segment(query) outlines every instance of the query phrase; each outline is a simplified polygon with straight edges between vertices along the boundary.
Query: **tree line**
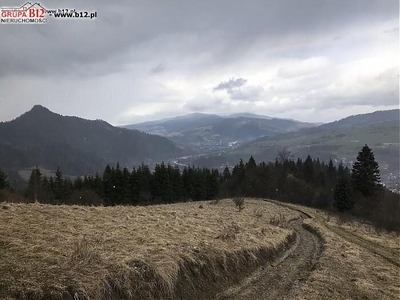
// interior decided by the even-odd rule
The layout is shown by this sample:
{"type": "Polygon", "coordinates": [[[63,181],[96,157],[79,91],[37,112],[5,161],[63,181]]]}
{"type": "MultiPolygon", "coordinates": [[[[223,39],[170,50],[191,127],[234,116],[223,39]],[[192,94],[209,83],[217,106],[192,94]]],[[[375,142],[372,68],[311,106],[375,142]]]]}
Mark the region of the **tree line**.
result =
{"type": "MultiPolygon", "coordinates": [[[[370,148],[366,144],[358,154],[357,159],[351,169],[341,163],[337,167],[331,159],[328,163],[307,156],[305,160],[298,158],[296,161],[288,150],[281,150],[274,162],[256,162],[252,156],[246,163],[242,160],[231,169],[227,167],[221,172],[215,169],[201,168],[191,166],[180,169],[165,163],[157,164],[153,172],[144,164],[131,170],[122,167],[118,164],[114,167],[107,165],[103,173],[74,178],[64,177],[61,170],[57,169],[54,177],[45,177],[38,168],[33,169],[24,196],[31,201],[54,204],[105,205],[145,205],[189,201],[208,200],[227,197],[255,197],[268,198],[320,208],[333,209],[354,214],[372,221],[377,225],[389,229],[400,230],[398,217],[400,201],[397,196],[384,189],[380,180],[379,167],[370,148]]],[[[10,186],[4,173],[0,171],[0,190],[10,186]]]]}

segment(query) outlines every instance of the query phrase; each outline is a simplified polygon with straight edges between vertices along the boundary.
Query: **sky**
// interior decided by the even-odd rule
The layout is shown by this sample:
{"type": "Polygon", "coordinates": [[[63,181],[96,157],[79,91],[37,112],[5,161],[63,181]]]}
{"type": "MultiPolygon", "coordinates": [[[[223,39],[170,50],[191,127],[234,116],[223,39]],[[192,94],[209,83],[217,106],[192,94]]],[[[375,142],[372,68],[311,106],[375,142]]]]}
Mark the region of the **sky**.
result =
{"type": "MultiPolygon", "coordinates": [[[[115,125],[129,124],[196,112],[226,115],[231,113],[248,112],[312,122],[330,122],[350,115],[399,107],[399,0],[393,0],[178,0],[108,1],[104,0],[64,1],[53,0],[39,3],[47,9],[66,8],[99,13],[96,19],[50,19],[46,25],[0,25],[0,121],[8,121],[31,109],[33,105],[40,104],[57,113],[92,119],[102,119],[115,125]]],[[[0,0],[0,7],[21,6],[24,2],[0,0]]]]}

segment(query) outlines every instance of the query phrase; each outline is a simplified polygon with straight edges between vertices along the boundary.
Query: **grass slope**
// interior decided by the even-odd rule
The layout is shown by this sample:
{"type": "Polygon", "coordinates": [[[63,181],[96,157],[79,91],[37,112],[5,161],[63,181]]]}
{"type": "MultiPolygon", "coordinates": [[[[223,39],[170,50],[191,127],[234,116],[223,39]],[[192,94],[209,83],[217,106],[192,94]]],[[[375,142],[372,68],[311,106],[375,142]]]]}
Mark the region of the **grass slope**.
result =
{"type": "Polygon", "coordinates": [[[400,291],[400,283],[399,279],[400,269],[398,265],[400,250],[400,239],[397,234],[377,231],[370,225],[361,223],[354,218],[343,215],[347,220],[340,219],[325,212],[304,206],[287,204],[287,206],[308,213],[312,218],[305,220],[305,226],[321,235],[324,241],[324,250],[315,269],[310,275],[309,279],[302,285],[293,291],[288,299],[319,299],[399,299],[400,291]],[[386,259],[377,251],[383,246],[387,252],[397,260],[396,264],[386,259]],[[359,239],[365,241],[360,244],[359,239]]]}
{"type": "MultiPolygon", "coordinates": [[[[263,201],[246,200],[244,211],[238,212],[231,200],[227,199],[215,205],[205,202],[197,202],[146,207],[102,207],[56,206],[36,204],[0,204],[0,271],[0,299],[73,299],[75,295],[81,299],[161,299],[174,298],[178,294],[183,298],[191,298],[187,288],[196,285],[203,277],[209,281],[225,283],[224,279],[231,273],[256,264],[261,254],[268,255],[287,242],[288,237],[292,235],[291,230],[271,225],[276,224],[278,215],[283,223],[299,217],[298,213],[263,201]]],[[[213,287],[206,285],[205,290],[213,287]]]]}

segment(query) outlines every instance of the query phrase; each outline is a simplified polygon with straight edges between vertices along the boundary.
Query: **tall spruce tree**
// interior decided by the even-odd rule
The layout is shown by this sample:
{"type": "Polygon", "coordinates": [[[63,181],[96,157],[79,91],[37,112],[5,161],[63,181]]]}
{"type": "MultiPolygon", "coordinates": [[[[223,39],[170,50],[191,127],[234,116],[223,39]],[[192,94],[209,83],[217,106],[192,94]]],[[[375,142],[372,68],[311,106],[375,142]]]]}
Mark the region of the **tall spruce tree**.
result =
{"type": "Polygon", "coordinates": [[[379,170],[379,166],[375,159],[373,152],[366,144],[357,155],[357,161],[353,164],[352,173],[352,181],[354,189],[362,193],[366,197],[374,195],[376,191],[381,188],[380,174],[379,170]]]}

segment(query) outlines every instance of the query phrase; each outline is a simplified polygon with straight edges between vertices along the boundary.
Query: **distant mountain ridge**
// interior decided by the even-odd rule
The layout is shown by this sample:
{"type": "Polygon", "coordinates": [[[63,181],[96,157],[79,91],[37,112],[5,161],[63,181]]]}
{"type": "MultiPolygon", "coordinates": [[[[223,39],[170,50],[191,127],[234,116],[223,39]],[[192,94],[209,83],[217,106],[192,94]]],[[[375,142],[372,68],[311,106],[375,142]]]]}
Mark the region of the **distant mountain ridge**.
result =
{"type": "Polygon", "coordinates": [[[277,156],[278,151],[286,148],[293,154],[295,158],[300,157],[304,159],[307,155],[326,161],[330,159],[347,162],[349,167],[355,159],[358,152],[367,143],[373,150],[380,165],[383,182],[393,187],[400,177],[399,162],[400,153],[399,120],[400,110],[395,109],[351,116],[337,121],[314,127],[267,137],[262,137],[219,155],[207,155],[193,159],[179,160],[178,163],[185,164],[193,164],[201,166],[213,167],[234,164],[241,158],[245,159],[252,155],[257,160],[274,160],[277,156]]]}
{"type": "Polygon", "coordinates": [[[124,128],[140,130],[147,133],[155,134],[167,137],[177,144],[182,146],[191,148],[201,152],[208,151],[219,151],[229,149],[233,144],[237,145],[246,142],[265,136],[273,136],[280,133],[295,131],[304,128],[310,128],[315,126],[314,124],[287,119],[282,119],[248,113],[242,113],[225,116],[210,114],[195,113],[191,114],[172,118],[129,125],[124,126],[124,128]]]}
{"type": "Polygon", "coordinates": [[[400,109],[394,109],[392,110],[376,111],[372,113],[353,115],[333,122],[321,125],[320,128],[326,129],[330,129],[341,128],[349,126],[362,125],[378,123],[382,122],[399,121],[400,119],[400,109]]]}
{"type": "Polygon", "coordinates": [[[29,111],[9,122],[0,123],[0,166],[9,169],[18,169],[30,167],[37,165],[51,169],[59,167],[69,174],[83,174],[101,170],[106,164],[119,162],[123,165],[131,167],[133,163],[154,159],[157,160],[166,159],[181,154],[181,149],[177,148],[172,142],[165,138],[148,134],[138,131],[115,127],[102,120],[87,120],[76,117],[64,116],[54,113],[42,106],[36,105],[29,111]]]}

